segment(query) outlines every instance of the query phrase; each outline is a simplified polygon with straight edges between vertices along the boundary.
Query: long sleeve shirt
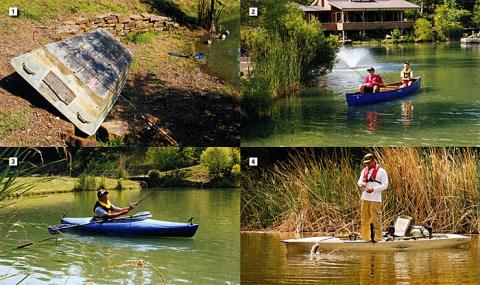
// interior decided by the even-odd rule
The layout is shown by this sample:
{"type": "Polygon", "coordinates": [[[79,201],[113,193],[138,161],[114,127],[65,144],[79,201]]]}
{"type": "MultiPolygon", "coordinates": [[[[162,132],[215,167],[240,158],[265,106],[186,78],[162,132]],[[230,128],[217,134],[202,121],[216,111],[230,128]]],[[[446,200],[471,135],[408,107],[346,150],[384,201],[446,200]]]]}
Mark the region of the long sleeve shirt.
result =
{"type": "MultiPolygon", "coordinates": [[[[371,182],[366,182],[368,183],[363,182],[364,177],[364,173],[367,168],[364,168],[361,172],[360,177],[357,183],[359,187],[361,187],[363,191],[361,199],[367,201],[378,202],[382,202],[382,197],[381,193],[388,188],[388,177],[386,171],[380,167],[377,172],[375,181],[371,182]],[[375,190],[371,193],[367,193],[366,190],[372,188],[375,190]]],[[[373,168],[369,170],[367,180],[370,179],[374,169],[373,168]]]]}

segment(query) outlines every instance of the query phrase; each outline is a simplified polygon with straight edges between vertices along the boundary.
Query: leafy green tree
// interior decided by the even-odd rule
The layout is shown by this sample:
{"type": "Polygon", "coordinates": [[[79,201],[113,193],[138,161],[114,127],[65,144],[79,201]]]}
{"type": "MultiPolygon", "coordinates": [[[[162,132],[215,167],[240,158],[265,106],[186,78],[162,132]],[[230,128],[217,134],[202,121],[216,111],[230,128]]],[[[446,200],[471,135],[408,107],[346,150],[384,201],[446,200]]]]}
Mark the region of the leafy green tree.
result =
{"type": "Polygon", "coordinates": [[[468,18],[471,16],[471,12],[467,10],[458,9],[455,3],[448,2],[450,3],[437,6],[434,16],[435,29],[440,40],[457,40],[462,37],[463,33],[463,23],[468,22],[468,18]]]}
{"type": "Polygon", "coordinates": [[[434,39],[434,33],[432,24],[427,19],[423,18],[420,18],[416,20],[414,28],[414,32],[417,39],[417,40],[426,42],[435,40],[434,39]]]}
{"type": "Polygon", "coordinates": [[[473,10],[472,17],[472,23],[476,28],[480,28],[480,1],[477,1],[473,10]]]}
{"type": "Polygon", "coordinates": [[[160,147],[156,148],[154,147],[148,149],[146,155],[146,162],[153,167],[161,171],[171,170],[172,169],[177,168],[177,164],[176,157],[177,159],[177,154],[181,149],[177,147],[160,147]]]}
{"type": "Polygon", "coordinates": [[[220,147],[208,147],[201,155],[201,163],[205,165],[208,169],[209,174],[211,177],[218,178],[223,176],[231,171],[232,156],[230,148],[220,147]]]}

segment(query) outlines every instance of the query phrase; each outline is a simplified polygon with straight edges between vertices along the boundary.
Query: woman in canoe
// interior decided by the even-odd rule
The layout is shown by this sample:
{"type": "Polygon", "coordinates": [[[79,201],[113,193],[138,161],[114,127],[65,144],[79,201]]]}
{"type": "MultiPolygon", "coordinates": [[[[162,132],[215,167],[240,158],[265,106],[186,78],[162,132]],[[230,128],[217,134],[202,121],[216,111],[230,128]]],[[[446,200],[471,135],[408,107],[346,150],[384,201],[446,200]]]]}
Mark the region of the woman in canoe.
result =
{"type": "Polygon", "coordinates": [[[409,65],[409,62],[407,61],[405,62],[404,63],[404,67],[402,71],[401,72],[402,84],[400,87],[400,88],[404,88],[408,86],[411,86],[413,82],[412,80],[413,78],[413,72],[409,65]]]}
{"type": "Polygon", "coordinates": [[[362,188],[361,205],[361,236],[362,240],[371,240],[380,241],[382,238],[381,221],[382,199],[381,193],[388,188],[388,176],[386,171],[377,164],[374,154],[369,153],[362,158],[362,163],[367,166],[362,171],[357,184],[362,188]]]}
{"type": "Polygon", "coordinates": [[[115,205],[111,204],[108,198],[108,194],[109,192],[101,188],[97,193],[98,200],[95,204],[93,209],[94,215],[94,219],[98,221],[101,220],[106,220],[118,217],[126,214],[130,211],[135,208],[136,204],[130,204],[130,206],[124,208],[116,207],[115,205]]]}
{"type": "Polygon", "coordinates": [[[360,93],[375,93],[380,92],[380,87],[385,85],[384,84],[382,79],[379,74],[375,74],[375,69],[372,67],[367,70],[369,74],[365,79],[365,83],[361,85],[360,84],[359,90],[360,88],[360,93]]]}

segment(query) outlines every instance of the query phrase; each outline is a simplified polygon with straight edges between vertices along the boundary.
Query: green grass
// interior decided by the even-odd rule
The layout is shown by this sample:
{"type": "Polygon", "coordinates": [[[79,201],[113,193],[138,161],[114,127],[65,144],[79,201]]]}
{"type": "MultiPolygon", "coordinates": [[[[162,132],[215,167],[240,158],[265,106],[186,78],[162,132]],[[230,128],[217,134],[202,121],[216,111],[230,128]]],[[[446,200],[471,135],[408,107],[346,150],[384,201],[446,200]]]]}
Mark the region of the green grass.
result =
{"type": "Polygon", "coordinates": [[[5,1],[0,1],[0,11],[8,11],[8,7],[19,7],[19,18],[28,19],[39,22],[58,18],[60,15],[79,14],[93,14],[111,12],[119,13],[140,12],[146,12],[148,7],[139,0],[111,0],[107,1],[103,0],[70,0],[66,1],[62,0],[9,0],[5,1]]]}
{"type": "Polygon", "coordinates": [[[0,124],[0,137],[4,137],[8,136],[13,132],[22,128],[26,126],[28,122],[30,116],[30,112],[24,109],[19,111],[18,110],[12,111],[14,110],[0,110],[0,118],[2,118],[2,124],[0,124]]]}
{"type": "MultiPolygon", "coordinates": [[[[194,165],[196,166],[187,167],[178,169],[177,171],[182,174],[184,180],[194,182],[200,182],[205,183],[209,182],[211,178],[209,177],[208,172],[208,168],[203,165],[194,165]]],[[[171,170],[169,171],[164,171],[159,173],[159,178],[162,178],[168,175],[171,175],[174,171],[175,170],[171,170]]]]}
{"type": "Polygon", "coordinates": [[[128,42],[132,42],[137,44],[142,43],[153,43],[156,39],[160,32],[158,31],[150,31],[148,32],[134,33],[130,33],[125,36],[125,40],[128,42]]]}
{"type": "MultiPolygon", "coordinates": [[[[46,177],[19,177],[17,180],[18,183],[31,183],[35,185],[32,189],[28,191],[25,195],[38,195],[54,193],[72,192],[79,178],[68,177],[64,176],[52,176],[48,181],[44,181],[46,177]]],[[[136,181],[128,180],[123,180],[122,183],[123,189],[140,189],[140,183],[136,181]]],[[[105,183],[106,189],[114,189],[117,185],[117,179],[109,178],[105,178],[105,183]]],[[[101,178],[97,177],[98,183],[100,183],[101,178]]]]}

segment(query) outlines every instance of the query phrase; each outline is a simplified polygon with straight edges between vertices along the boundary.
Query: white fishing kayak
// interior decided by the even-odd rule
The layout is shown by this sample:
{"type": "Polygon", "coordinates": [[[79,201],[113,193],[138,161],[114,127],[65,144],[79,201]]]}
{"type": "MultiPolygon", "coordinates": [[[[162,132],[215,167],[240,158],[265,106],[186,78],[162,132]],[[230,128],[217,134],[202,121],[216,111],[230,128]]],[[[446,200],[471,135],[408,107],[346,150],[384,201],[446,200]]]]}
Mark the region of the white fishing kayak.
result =
{"type": "Polygon", "coordinates": [[[433,234],[431,238],[419,238],[415,239],[411,238],[407,239],[384,240],[373,243],[371,241],[355,240],[347,240],[334,237],[330,237],[326,236],[283,240],[282,242],[286,245],[289,254],[306,254],[311,252],[313,246],[316,245],[322,250],[330,251],[333,250],[356,251],[387,251],[410,250],[433,249],[455,247],[470,243],[470,237],[456,234],[433,234]]]}

